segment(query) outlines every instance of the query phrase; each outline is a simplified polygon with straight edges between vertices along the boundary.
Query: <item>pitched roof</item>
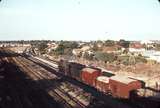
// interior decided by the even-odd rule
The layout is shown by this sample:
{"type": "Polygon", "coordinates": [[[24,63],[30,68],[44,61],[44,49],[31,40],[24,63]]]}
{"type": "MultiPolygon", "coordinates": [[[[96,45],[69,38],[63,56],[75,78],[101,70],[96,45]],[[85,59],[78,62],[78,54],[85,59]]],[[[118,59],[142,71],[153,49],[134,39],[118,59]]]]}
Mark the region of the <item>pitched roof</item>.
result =
{"type": "Polygon", "coordinates": [[[97,80],[102,82],[109,83],[109,78],[105,76],[99,76],[98,78],[97,76],[97,80]]]}
{"type": "Polygon", "coordinates": [[[90,68],[85,68],[81,71],[85,71],[91,73],[92,73],[98,70],[90,68]]]}
{"type": "Polygon", "coordinates": [[[135,81],[138,81],[124,76],[118,75],[114,76],[113,75],[110,79],[120,82],[126,84],[128,84],[135,81]]]}

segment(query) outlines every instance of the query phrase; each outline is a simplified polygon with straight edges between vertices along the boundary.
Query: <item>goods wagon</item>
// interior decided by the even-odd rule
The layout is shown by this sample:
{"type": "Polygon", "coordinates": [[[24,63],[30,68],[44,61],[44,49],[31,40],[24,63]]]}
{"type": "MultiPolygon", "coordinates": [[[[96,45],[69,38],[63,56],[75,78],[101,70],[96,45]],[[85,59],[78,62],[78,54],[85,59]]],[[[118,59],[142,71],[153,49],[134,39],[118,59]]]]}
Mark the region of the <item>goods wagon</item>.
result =
{"type": "Polygon", "coordinates": [[[140,89],[142,85],[140,84],[142,83],[137,80],[132,79],[127,77],[116,75],[117,76],[110,77],[109,82],[109,86],[113,97],[124,98],[128,99],[130,95],[130,92],[137,89],[140,89]]]}
{"type": "Polygon", "coordinates": [[[74,78],[80,81],[81,79],[81,72],[83,71],[81,71],[84,67],[85,69],[85,65],[79,64],[81,63],[70,62],[69,65],[69,70],[72,78],[74,78]]]}
{"type": "Polygon", "coordinates": [[[92,66],[88,66],[88,68],[91,68],[102,72],[102,69],[98,67],[92,66]]]}
{"type": "Polygon", "coordinates": [[[71,74],[69,70],[69,62],[66,60],[60,60],[59,63],[59,67],[58,65],[59,69],[59,72],[65,75],[69,75],[70,77],[71,74]]]}
{"type": "Polygon", "coordinates": [[[60,73],[64,72],[64,68],[63,64],[64,60],[60,60],[58,63],[59,72],[62,72],[60,73]]]}
{"type": "Polygon", "coordinates": [[[97,67],[86,67],[85,65],[73,62],[69,62],[66,60],[60,60],[59,65],[59,72],[65,75],[73,78],[91,86],[94,87],[100,91],[106,93],[111,93],[113,97],[119,98],[123,98],[127,99],[130,98],[130,95],[133,90],[136,90],[142,88],[143,84],[142,82],[138,80],[133,78],[116,75],[113,72],[105,70],[101,68],[97,67]]]}
{"type": "Polygon", "coordinates": [[[110,77],[115,76],[115,72],[114,74],[112,71],[104,69],[105,68],[98,67],[97,68],[101,69],[102,75],[103,76],[105,76],[110,77]]]}
{"type": "Polygon", "coordinates": [[[96,85],[96,78],[101,75],[101,71],[95,69],[89,68],[84,68],[83,70],[82,68],[81,79],[84,83],[85,83],[89,85],[94,86],[96,85]]]}
{"type": "Polygon", "coordinates": [[[110,71],[102,71],[102,76],[104,76],[111,77],[116,75],[110,71]]]}
{"type": "Polygon", "coordinates": [[[96,83],[96,88],[100,91],[106,93],[108,93],[110,88],[109,87],[109,77],[103,76],[99,76],[98,78],[97,76],[96,83]]]}

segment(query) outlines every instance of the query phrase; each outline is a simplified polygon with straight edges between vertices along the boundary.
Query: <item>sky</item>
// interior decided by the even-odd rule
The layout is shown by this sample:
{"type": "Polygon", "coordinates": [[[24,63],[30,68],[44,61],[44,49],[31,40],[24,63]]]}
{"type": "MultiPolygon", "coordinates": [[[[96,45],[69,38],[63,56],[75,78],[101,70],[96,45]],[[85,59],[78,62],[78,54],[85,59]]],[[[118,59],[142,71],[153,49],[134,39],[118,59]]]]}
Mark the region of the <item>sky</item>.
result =
{"type": "Polygon", "coordinates": [[[41,39],[50,40],[105,40],[109,39],[116,40],[122,39],[131,40],[160,40],[160,3],[156,0],[2,0],[0,3],[0,40],[43,40],[41,39]]]}

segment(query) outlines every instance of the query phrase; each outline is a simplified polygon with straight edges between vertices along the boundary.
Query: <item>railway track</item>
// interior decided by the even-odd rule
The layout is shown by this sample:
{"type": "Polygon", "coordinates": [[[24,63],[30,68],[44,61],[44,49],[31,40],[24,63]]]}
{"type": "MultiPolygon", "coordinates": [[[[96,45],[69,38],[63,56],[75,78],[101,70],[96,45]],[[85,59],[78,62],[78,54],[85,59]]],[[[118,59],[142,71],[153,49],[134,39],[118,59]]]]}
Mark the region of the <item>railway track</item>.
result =
{"type": "MultiPolygon", "coordinates": [[[[27,73],[31,77],[35,80],[45,80],[46,82],[40,85],[40,86],[44,88],[49,86],[50,87],[55,86],[52,84],[55,84],[56,86],[57,82],[55,81],[50,81],[50,79],[55,79],[55,80],[59,78],[55,75],[52,74],[54,73],[50,73],[46,71],[45,72],[42,70],[35,70],[35,67],[33,70],[33,65],[28,66],[30,65],[27,64],[34,64],[31,61],[27,60],[26,60],[23,58],[14,58],[14,62],[15,60],[17,64],[20,65],[21,68],[25,70],[22,70],[27,73]]],[[[47,92],[53,97],[54,97],[55,101],[57,99],[58,102],[61,102],[65,104],[65,108],[67,106],[70,108],[83,108],[87,107],[85,105],[69,95],[63,90],[58,87],[56,88],[49,88],[51,89],[47,92]]]]}
{"type": "Polygon", "coordinates": [[[37,85],[32,81],[28,79],[26,79],[26,77],[23,73],[23,72],[19,70],[19,69],[16,65],[12,64],[14,62],[12,58],[13,57],[6,57],[8,58],[3,58],[1,59],[2,63],[2,67],[6,68],[5,69],[4,71],[0,73],[1,74],[5,77],[0,81],[0,82],[2,86],[0,87],[2,87],[0,91],[0,99],[1,97],[0,104],[0,108],[52,108],[59,105],[54,104],[54,103],[45,92],[42,92],[45,90],[41,90],[38,86],[34,86],[37,85]]]}

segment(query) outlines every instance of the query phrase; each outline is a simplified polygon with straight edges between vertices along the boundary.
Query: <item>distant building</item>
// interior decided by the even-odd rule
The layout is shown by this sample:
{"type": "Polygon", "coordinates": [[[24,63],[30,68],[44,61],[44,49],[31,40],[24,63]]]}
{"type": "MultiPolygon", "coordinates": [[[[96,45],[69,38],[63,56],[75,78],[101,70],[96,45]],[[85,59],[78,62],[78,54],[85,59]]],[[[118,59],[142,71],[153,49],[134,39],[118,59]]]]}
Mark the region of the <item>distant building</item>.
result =
{"type": "Polygon", "coordinates": [[[103,47],[102,51],[104,52],[111,53],[118,53],[122,52],[122,47],[118,45],[113,45],[115,46],[107,46],[103,47]]]}
{"type": "Polygon", "coordinates": [[[80,53],[83,51],[80,49],[73,49],[72,51],[73,55],[77,56],[81,54],[80,53]]]}
{"type": "Polygon", "coordinates": [[[160,63],[160,51],[150,50],[148,51],[146,51],[141,54],[146,57],[147,57],[147,60],[153,60],[159,63],[160,63]]]}
{"type": "Polygon", "coordinates": [[[134,42],[130,44],[129,48],[129,52],[133,53],[142,54],[145,50],[144,46],[139,42],[134,42]]]}
{"type": "Polygon", "coordinates": [[[47,45],[48,47],[47,48],[49,53],[51,50],[55,50],[58,46],[58,44],[54,43],[48,43],[47,45]]]}
{"type": "Polygon", "coordinates": [[[81,49],[82,51],[86,51],[90,49],[91,47],[87,45],[83,46],[81,49]]]}
{"type": "Polygon", "coordinates": [[[147,44],[145,45],[150,44],[151,44],[155,43],[149,40],[143,40],[139,43],[143,44],[147,44]]]}
{"type": "Polygon", "coordinates": [[[149,48],[155,48],[154,43],[156,43],[156,42],[148,40],[149,41],[145,40],[140,42],[142,43],[140,44],[144,44],[146,47],[147,48],[151,49],[149,48]]]}

